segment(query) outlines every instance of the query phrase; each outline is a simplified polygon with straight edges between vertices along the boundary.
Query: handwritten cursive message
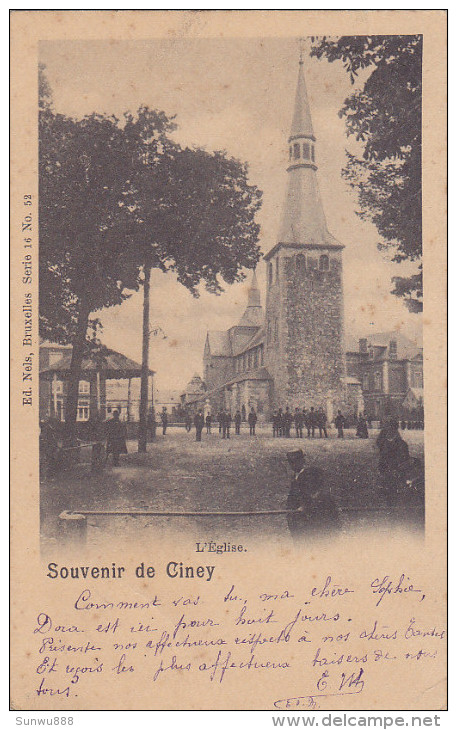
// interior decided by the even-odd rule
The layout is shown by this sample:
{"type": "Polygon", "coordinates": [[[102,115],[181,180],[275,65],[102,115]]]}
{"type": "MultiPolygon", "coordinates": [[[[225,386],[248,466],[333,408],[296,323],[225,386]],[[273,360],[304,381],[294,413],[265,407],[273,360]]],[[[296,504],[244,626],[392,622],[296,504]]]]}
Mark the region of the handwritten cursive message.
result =
{"type": "Polygon", "coordinates": [[[150,688],[179,680],[179,686],[196,679],[205,686],[230,683],[234,677],[249,683],[270,682],[279,689],[271,698],[271,707],[282,710],[327,707],[338,697],[363,693],[376,679],[376,666],[384,665],[393,679],[419,665],[431,667],[444,649],[446,633],[442,626],[421,620],[421,607],[427,604],[427,595],[413,578],[405,574],[372,576],[359,587],[338,580],[337,576],[328,575],[293,590],[285,586],[273,592],[266,586],[253,594],[234,583],[220,583],[209,601],[192,582],[193,592],[162,593],[154,591],[154,581],[143,582],[139,592],[125,594],[117,572],[110,583],[75,579],[70,605],[62,606],[66,621],[55,611],[39,610],[30,629],[35,659],[35,679],[33,691],[38,698],[61,697],[63,705],[107,680],[118,682],[118,692],[127,692],[134,681],[150,683],[150,688]],[[356,607],[362,603],[370,609],[359,612],[356,607]]]}

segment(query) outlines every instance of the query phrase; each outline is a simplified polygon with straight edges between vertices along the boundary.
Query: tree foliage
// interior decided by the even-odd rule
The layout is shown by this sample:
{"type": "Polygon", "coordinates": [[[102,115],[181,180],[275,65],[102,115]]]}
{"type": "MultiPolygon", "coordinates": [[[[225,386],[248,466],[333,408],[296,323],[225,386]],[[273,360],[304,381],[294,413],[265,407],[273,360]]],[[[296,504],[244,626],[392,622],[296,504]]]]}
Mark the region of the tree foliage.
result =
{"type": "Polygon", "coordinates": [[[417,272],[411,275],[394,277],[392,293],[402,298],[412,312],[422,311],[422,216],[421,171],[422,36],[346,36],[335,39],[322,38],[313,40],[312,56],[342,62],[353,83],[360,72],[371,71],[364,84],[346,99],[339,115],[345,118],[348,136],[352,135],[364,148],[361,156],[347,152],[347,162],[343,175],[358,194],[361,218],[373,222],[382,238],[378,248],[391,252],[392,261],[399,263],[406,261],[417,262],[417,272]]]}
{"type": "Polygon", "coordinates": [[[71,119],[59,114],[50,113],[40,126],[40,326],[42,335],[68,342],[73,339],[80,314],[86,310],[90,313],[121,303],[127,295],[125,289],[136,289],[139,285],[138,263],[133,259],[126,243],[132,225],[131,216],[126,199],[128,192],[127,180],[131,167],[130,153],[116,119],[95,114],[80,120],[71,119]]]}
{"type": "Polygon", "coordinates": [[[229,284],[244,279],[242,268],[254,268],[260,257],[258,242],[259,227],[254,217],[261,203],[261,192],[248,182],[247,166],[223,152],[210,153],[200,149],[181,148],[170,136],[177,125],[163,112],[141,107],[135,115],[126,113],[122,119],[95,113],[77,120],[55,112],[52,107],[52,97],[44,72],[40,68],[39,145],[40,226],[40,334],[44,337],[73,345],[71,371],[66,411],[69,423],[75,421],[80,367],[87,343],[88,327],[97,325],[92,315],[104,308],[120,304],[143,283],[151,268],[176,272],[179,281],[197,297],[199,283],[216,294],[222,290],[221,279],[229,284]]]}

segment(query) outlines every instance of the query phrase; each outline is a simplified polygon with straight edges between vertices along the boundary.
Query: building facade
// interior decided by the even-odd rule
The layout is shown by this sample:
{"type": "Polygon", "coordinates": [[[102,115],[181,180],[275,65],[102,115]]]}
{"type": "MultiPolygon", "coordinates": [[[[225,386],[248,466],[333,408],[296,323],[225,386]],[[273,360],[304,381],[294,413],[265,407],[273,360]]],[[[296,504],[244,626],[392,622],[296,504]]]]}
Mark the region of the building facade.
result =
{"type": "MultiPolygon", "coordinates": [[[[97,414],[105,418],[110,416],[115,409],[119,411],[121,420],[131,422],[139,422],[140,384],[141,366],[120,353],[105,348],[102,357],[92,358],[88,356],[83,359],[79,384],[77,415],[77,422],[86,422],[97,414]]],[[[68,377],[71,358],[72,346],[45,341],[39,344],[39,412],[41,421],[51,418],[64,422],[68,387],[68,377]]],[[[153,379],[154,371],[149,370],[148,404],[152,407],[153,401],[153,379]]]]}
{"type": "Polygon", "coordinates": [[[264,312],[255,272],[249,289],[247,307],[238,324],[225,331],[208,331],[203,356],[203,391],[187,401],[192,410],[203,408],[215,413],[222,408],[241,412],[243,419],[253,406],[260,420],[268,420],[277,407],[323,408],[331,421],[339,408],[349,417],[365,411],[373,420],[400,413],[410,388],[422,388],[422,350],[398,333],[386,333],[361,339],[357,346],[345,347],[343,285],[343,246],[328,230],[318,185],[316,144],[306,87],[303,64],[300,60],[292,124],[288,142],[287,184],[277,244],[264,256],[267,268],[265,306],[264,312]]]}
{"type": "Polygon", "coordinates": [[[265,256],[267,272],[266,306],[263,312],[255,274],[249,292],[248,306],[239,323],[226,332],[208,332],[204,352],[204,379],[212,407],[226,406],[233,412],[239,409],[243,414],[254,406],[260,418],[269,418],[273,409],[287,405],[312,405],[324,408],[330,417],[335,407],[342,405],[346,395],[344,345],[344,323],[342,269],[342,245],[328,231],[317,180],[316,138],[313,130],[302,61],[301,59],[291,129],[288,141],[287,187],[277,243],[265,256]]]}
{"type": "Polygon", "coordinates": [[[350,342],[346,356],[348,373],[360,381],[365,411],[371,420],[381,420],[387,416],[404,417],[408,418],[411,414],[417,416],[417,420],[423,420],[423,349],[400,333],[393,332],[375,334],[359,339],[358,343],[350,342]]]}

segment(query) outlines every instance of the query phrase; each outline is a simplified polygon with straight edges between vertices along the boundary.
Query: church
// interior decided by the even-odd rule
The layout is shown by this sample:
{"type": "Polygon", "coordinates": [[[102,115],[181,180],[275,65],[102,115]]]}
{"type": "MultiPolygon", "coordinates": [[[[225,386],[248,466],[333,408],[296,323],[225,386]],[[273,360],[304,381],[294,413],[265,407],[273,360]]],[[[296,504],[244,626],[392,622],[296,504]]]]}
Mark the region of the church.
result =
{"type": "MultiPolygon", "coordinates": [[[[247,306],[238,323],[225,331],[208,331],[203,354],[204,381],[199,395],[193,399],[193,405],[215,413],[225,407],[233,414],[239,409],[243,419],[253,406],[260,420],[270,420],[273,411],[278,408],[323,408],[331,421],[339,408],[349,415],[365,410],[363,390],[364,381],[359,370],[372,361],[366,338],[357,353],[352,352],[349,364],[345,350],[343,284],[343,246],[328,230],[318,186],[316,144],[307,94],[302,58],[300,59],[297,87],[288,147],[287,185],[277,243],[264,257],[267,266],[265,312],[262,306],[255,272],[249,289],[247,306]]],[[[389,360],[398,349],[392,345],[378,351],[389,360]]],[[[382,409],[384,413],[389,410],[389,400],[382,399],[382,409]]],[[[373,399],[373,417],[382,417],[383,413],[374,413],[377,401],[373,399]]],[[[401,390],[405,395],[409,386],[405,379],[401,390]]],[[[411,356],[422,359],[417,347],[411,356]]],[[[383,389],[389,383],[384,379],[381,383],[383,389]]]]}

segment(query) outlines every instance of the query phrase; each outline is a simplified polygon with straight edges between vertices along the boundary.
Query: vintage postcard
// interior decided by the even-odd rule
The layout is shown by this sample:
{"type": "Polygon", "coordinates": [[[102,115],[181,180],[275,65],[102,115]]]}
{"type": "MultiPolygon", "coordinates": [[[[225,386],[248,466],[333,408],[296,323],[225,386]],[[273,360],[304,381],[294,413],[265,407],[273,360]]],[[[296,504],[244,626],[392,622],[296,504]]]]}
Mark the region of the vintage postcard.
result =
{"type": "Polygon", "coordinates": [[[11,16],[12,68],[12,241],[11,245],[12,541],[11,707],[15,710],[267,710],[278,715],[370,711],[437,711],[446,709],[446,11],[13,11],[11,16]]]}

